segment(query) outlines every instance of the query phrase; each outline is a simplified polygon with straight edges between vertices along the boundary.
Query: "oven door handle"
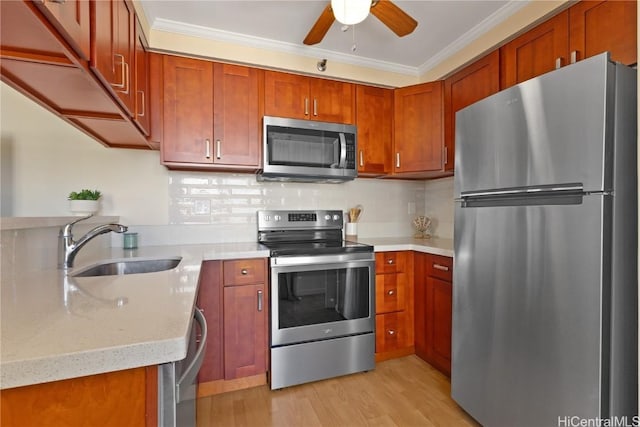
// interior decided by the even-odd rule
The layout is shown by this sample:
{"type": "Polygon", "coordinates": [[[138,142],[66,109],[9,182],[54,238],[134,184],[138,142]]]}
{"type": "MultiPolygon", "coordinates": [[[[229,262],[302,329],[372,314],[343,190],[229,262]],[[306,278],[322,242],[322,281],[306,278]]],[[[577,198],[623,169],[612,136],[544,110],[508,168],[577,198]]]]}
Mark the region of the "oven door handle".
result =
{"type": "Polygon", "coordinates": [[[339,168],[343,169],[344,167],[345,169],[346,161],[346,146],[347,144],[345,134],[342,132],[339,133],[340,147],[340,153],[339,168]]]}
{"type": "Polygon", "coordinates": [[[286,266],[319,265],[347,263],[351,264],[354,263],[370,262],[375,260],[373,252],[365,252],[354,254],[322,255],[298,256],[289,256],[275,257],[271,258],[271,267],[286,266]]]}
{"type": "Polygon", "coordinates": [[[175,389],[175,396],[176,404],[182,402],[181,387],[189,387],[195,379],[199,371],[204,359],[205,352],[207,341],[207,324],[204,316],[200,309],[196,307],[194,314],[194,318],[200,324],[202,338],[201,339],[199,347],[193,359],[187,368],[181,376],[176,382],[175,389]]]}

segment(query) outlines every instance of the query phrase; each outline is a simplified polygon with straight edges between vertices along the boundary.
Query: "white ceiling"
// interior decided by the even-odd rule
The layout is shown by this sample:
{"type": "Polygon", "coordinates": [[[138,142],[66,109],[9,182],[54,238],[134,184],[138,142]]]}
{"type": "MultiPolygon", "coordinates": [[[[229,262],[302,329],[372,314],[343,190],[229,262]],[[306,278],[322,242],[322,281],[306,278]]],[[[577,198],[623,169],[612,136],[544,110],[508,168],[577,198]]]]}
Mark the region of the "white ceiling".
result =
{"type": "Polygon", "coordinates": [[[305,0],[276,1],[272,0],[251,1],[247,0],[141,0],[141,4],[151,28],[263,48],[366,66],[377,69],[417,75],[427,71],[524,6],[528,0],[438,0],[396,0],[396,4],[419,22],[415,32],[402,38],[398,37],[374,16],[370,15],[361,23],[344,31],[340,23],[334,22],[322,42],[313,46],[305,46],[302,42],[308,32],[329,1],[305,0]],[[354,36],[356,48],[353,52],[354,36]]]}

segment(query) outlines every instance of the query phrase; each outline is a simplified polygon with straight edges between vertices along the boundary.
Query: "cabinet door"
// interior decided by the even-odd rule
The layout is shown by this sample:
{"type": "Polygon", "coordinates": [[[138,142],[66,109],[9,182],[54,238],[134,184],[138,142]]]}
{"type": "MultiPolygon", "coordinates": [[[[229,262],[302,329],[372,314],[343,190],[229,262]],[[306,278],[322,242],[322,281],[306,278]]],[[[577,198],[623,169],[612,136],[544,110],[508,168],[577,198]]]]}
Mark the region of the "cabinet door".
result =
{"type": "Polygon", "coordinates": [[[310,119],[328,122],[351,124],[355,123],[355,89],[354,84],[324,79],[313,78],[309,78],[310,88],[310,119]]]}
{"type": "Polygon", "coordinates": [[[260,152],[261,154],[259,99],[259,69],[219,63],[215,63],[214,68],[214,164],[260,167],[260,152]]]}
{"type": "Polygon", "coordinates": [[[415,316],[414,320],[415,350],[416,354],[424,360],[428,360],[426,322],[426,298],[427,264],[429,260],[429,255],[424,253],[415,253],[414,258],[414,279],[415,293],[414,308],[415,316]]]}
{"type": "Polygon", "coordinates": [[[450,376],[451,368],[451,344],[452,322],[452,286],[450,282],[429,276],[426,280],[426,343],[429,356],[429,362],[450,376]]]}
{"type": "Polygon", "coordinates": [[[163,130],[163,138],[161,146],[162,159],[164,163],[213,163],[213,63],[208,61],[166,55],[163,62],[164,82],[163,93],[164,97],[163,130]]]}
{"type": "Polygon", "coordinates": [[[356,85],[356,113],[358,156],[358,174],[365,176],[378,176],[391,173],[392,148],[393,93],[393,90],[362,85],[356,85]]]}
{"type": "Polygon", "coordinates": [[[207,345],[204,360],[198,375],[198,382],[208,382],[224,378],[223,339],[223,304],[222,267],[222,261],[206,261],[202,263],[199,280],[198,290],[197,305],[203,312],[206,319],[208,331],[207,338],[207,345]]]}
{"type": "Polygon", "coordinates": [[[394,115],[395,119],[394,148],[394,173],[433,171],[441,170],[443,165],[443,107],[442,80],[429,83],[396,89],[394,95],[394,115]]]}
{"type": "Polygon", "coordinates": [[[149,107],[150,133],[148,139],[149,145],[156,149],[159,149],[163,136],[163,129],[164,91],[163,82],[164,76],[163,69],[164,55],[152,52],[148,54],[149,64],[149,107]]]}
{"type": "Polygon", "coordinates": [[[396,350],[403,348],[407,346],[407,331],[405,326],[406,322],[406,313],[403,311],[389,313],[376,315],[376,339],[375,352],[379,354],[396,350]]]}
{"type": "Polygon", "coordinates": [[[501,49],[502,60],[501,81],[501,89],[506,88],[553,70],[567,64],[569,47],[568,39],[569,35],[568,26],[568,11],[564,11],[506,44],[501,49]]]}
{"type": "Polygon", "coordinates": [[[405,309],[405,290],[407,279],[405,273],[396,273],[394,274],[380,274],[376,275],[376,314],[386,313],[396,311],[400,311],[405,309]]]}
{"type": "Polygon", "coordinates": [[[90,57],[90,7],[89,0],[68,0],[64,1],[34,1],[35,5],[40,9],[47,18],[73,48],[77,55],[83,60],[88,61],[90,57]]]}
{"type": "Polygon", "coordinates": [[[270,71],[265,71],[264,115],[271,116],[304,119],[308,118],[310,113],[309,85],[309,81],[306,77],[293,74],[270,71]]]}
{"type": "Polygon", "coordinates": [[[267,333],[266,303],[268,300],[263,283],[258,285],[228,286],[224,288],[224,356],[225,380],[260,374],[266,372],[266,359],[268,342],[267,333]]]}
{"type": "Polygon", "coordinates": [[[133,77],[135,73],[134,66],[135,39],[134,34],[134,26],[135,12],[131,4],[123,0],[101,1],[93,2],[93,27],[91,49],[91,66],[95,73],[112,92],[116,94],[117,98],[130,115],[134,116],[133,77]]]}
{"type": "Polygon", "coordinates": [[[149,67],[149,53],[145,50],[146,41],[140,25],[136,18],[135,47],[135,56],[134,60],[135,78],[135,90],[134,94],[135,106],[134,120],[145,135],[150,135],[149,80],[150,76],[149,67]]]}
{"type": "Polygon", "coordinates": [[[444,81],[445,129],[445,170],[454,170],[455,139],[455,113],[460,110],[486,97],[499,91],[500,76],[499,49],[451,76],[444,81]]]}
{"type": "Polygon", "coordinates": [[[637,1],[588,1],[582,0],[569,9],[570,44],[571,59],[580,60],[607,51],[611,52],[611,60],[629,65],[637,64],[637,1]]]}

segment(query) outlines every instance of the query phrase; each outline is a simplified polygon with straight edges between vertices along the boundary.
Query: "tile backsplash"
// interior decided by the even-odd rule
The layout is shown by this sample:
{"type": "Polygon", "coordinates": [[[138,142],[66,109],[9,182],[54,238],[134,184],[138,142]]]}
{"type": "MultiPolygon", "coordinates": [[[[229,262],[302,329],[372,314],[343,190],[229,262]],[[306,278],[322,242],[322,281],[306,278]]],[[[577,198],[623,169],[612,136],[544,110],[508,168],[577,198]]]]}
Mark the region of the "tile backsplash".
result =
{"type": "Polygon", "coordinates": [[[334,209],[345,211],[358,204],[365,207],[357,228],[361,237],[409,236],[413,234],[411,222],[415,215],[424,214],[425,200],[424,181],[359,179],[341,184],[279,182],[259,182],[254,175],[240,174],[185,172],[169,172],[169,226],[137,226],[142,245],[169,243],[197,243],[239,241],[256,241],[256,211],[268,209],[334,209]]]}

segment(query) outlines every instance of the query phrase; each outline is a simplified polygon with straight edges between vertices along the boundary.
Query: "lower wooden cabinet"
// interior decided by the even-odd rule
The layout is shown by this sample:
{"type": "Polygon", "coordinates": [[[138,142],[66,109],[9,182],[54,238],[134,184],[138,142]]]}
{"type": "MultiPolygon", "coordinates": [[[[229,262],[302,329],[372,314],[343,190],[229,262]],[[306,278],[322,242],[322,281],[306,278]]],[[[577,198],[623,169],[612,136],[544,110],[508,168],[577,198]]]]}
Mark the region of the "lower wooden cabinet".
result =
{"type": "Polygon", "coordinates": [[[421,253],[416,253],[415,258],[415,351],[417,355],[447,375],[451,375],[451,347],[452,325],[452,276],[453,258],[421,253]]]}
{"type": "Polygon", "coordinates": [[[131,426],[146,427],[157,426],[157,366],[150,366],[27,386],[0,390],[0,424],[4,427],[43,426],[131,426]]]}
{"type": "Polygon", "coordinates": [[[199,387],[198,396],[204,396],[262,384],[266,384],[266,375],[268,363],[268,308],[267,263],[265,258],[216,261],[206,261],[202,264],[199,282],[198,306],[204,311],[208,326],[207,345],[204,361],[198,376],[199,387]]]}
{"type": "Polygon", "coordinates": [[[384,360],[414,353],[413,308],[413,251],[408,251],[376,253],[376,361],[384,360]]]}

